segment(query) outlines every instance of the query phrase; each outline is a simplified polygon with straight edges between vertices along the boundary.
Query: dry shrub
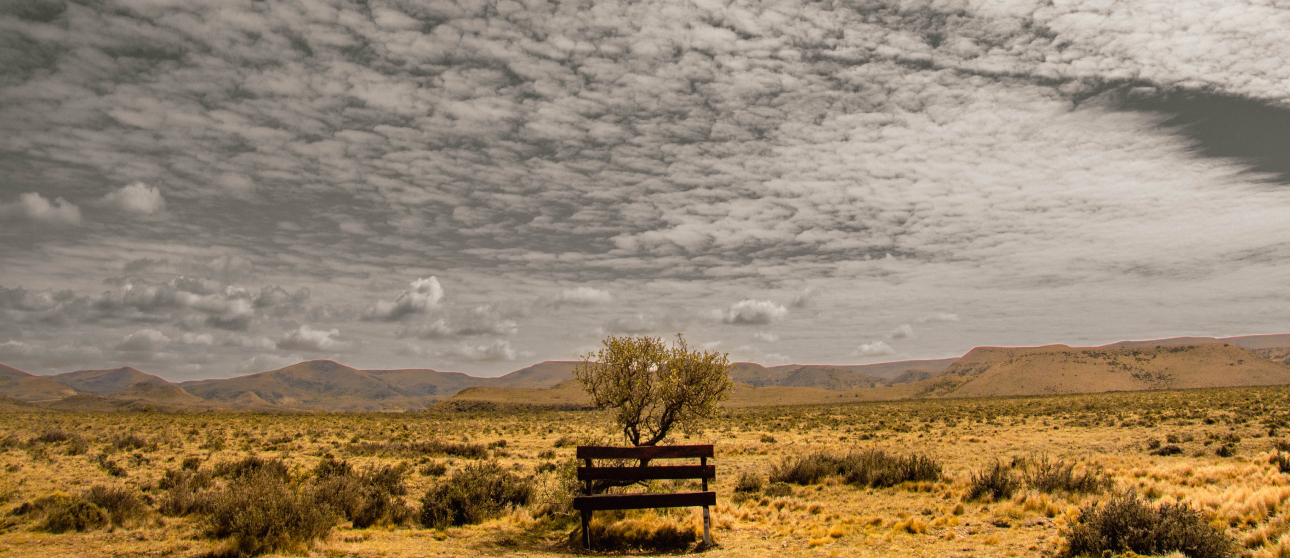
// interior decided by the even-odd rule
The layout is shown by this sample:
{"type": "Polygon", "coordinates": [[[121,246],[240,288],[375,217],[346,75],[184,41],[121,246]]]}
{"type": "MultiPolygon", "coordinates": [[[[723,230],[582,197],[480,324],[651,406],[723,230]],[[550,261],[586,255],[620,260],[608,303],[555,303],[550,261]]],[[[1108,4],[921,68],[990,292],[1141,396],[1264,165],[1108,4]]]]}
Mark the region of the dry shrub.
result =
{"type": "Polygon", "coordinates": [[[285,481],[289,474],[286,464],[279,459],[265,459],[252,455],[237,461],[220,463],[215,466],[213,474],[218,477],[223,477],[236,480],[263,474],[285,481]]]}
{"type": "Polygon", "coordinates": [[[489,451],[484,445],[478,444],[446,442],[438,440],[431,440],[423,442],[402,443],[394,442],[371,442],[351,443],[346,446],[345,450],[348,454],[358,456],[389,455],[417,456],[432,455],[445,455],[471,459],[488,459],[489,451]]]}
{"type": "Polygon", "coordinates": [[[1004,465],[1000,462],[996,461],[989,467],[979,472],[972,474],[966,496],[967,500],[978,500],[987,496],[994,501],[1000,501],[1008,498],[1020,488],[1021,481],[1010,467],[1004,465]]]}
{"type": "Polygon", "coordinates": [[[1200,511],[1191,509],[1187,504],[1164,504],[1154,508],[1138,498],[1136,494],[1129,492],[1114,498],[1102,507],[1092,504],[1081,509],[1075,524],[1066,532],[1067,546],[1059,556],[1066,557],[1132,552],[1147,555],[1160,555],[1179,552],[1190,558],[1225,558],[1232,555],[1236,544],[1227,535],[1208,524],[1200,511]]]}
{"type": "Polygon", "coordinates": [[[741,474],[737,481],[734,489],[736,493],[758,493],[762,491],[763,487],[763,482],[760,476],[746,472],[741,474]]]}
{"type": "Polygon", "coordinates": [[[773,483],[782,482],[802,485],[815,484],[828,477],[835,476],[844,477],[847,483],[860,486],[883,487],[894,486],[903,482],[934,481],[941,479],[942,466],[933,459],[925,456],[890,456],[880,450],[867,450],[848,454],[842,457],[826,452],[813,453],[795,460],[787,459],[773,467],[769,479],[773,483]]]}
{"type": "Polygon", "coordinates": [[[82,532],[97,528],[106,527],[109,523],[108,515],[97,506],[80,497],[60,492],[56,492],[19,506],[12,514],[20,516],[43,516],[43,520],[38,528],[43,531],[57,534],[72,531],[82,532]]]}
{"type": "Polygon", "coordinates": [[[1024,474],[1027,485],[1032,489],[1049,494],[1059,491],[1063,491],[1076,494],[1083,493],[1099,493],[1113,488],[1113,481],[1100,471],[1086,470],[1081,474],[1074,473],[1074,463],[1067,463],[1059,460],[1051,461],[1045,456],[1036,461],[1025,463],[1024,474]]]}
{"type": "Polygon", "coordinates": [[[1286,473],[1290,472],[1290,457],[1278,451],[1278,452],[1271,456],[1270,461],[1271,464],[1275,465],[1280,473],[1286,473]]]}
{"type": "Polygon", "coordinates": [[[111,444],[117,449],[122,451],[139,450],[145,450],[149,448],[149,442],[144,438],[134,434],[129,434],[115,438],[111,444]]]}
{"type": "Polygon", "coordinates": [[[304,549],[313,541],[326,536],[336,522],[336,516],[328,506],[317,501],[312,493],[299,491],[269,471],[261,471],[232,483],[222,491],[214,494],[212,509],[207,518],[207,534],[213,538],[228,539],[231,545],[230,549],[243,556],[252,556],[279,551],[296,552],[304,549]]]}
{"type": "Polygon", "coordinates": [[[164,515],[175,517],[187,515],[193,513],[208,513],[213,507],[213,493],[210,489],[212,484],[212,473],[208,470],[201,470],[197,471],[183,469],[166,471],[157,486],[166,491],[159,510],[164,515]]]}
{"type": "Polygon", "coordinates": [[[66,441],[70,436],[60,428],[54,428],[47,430],[39,436],[32,440],[44,443],[54,443],[66,441]]]}
{"type": "MultiPolygon", "coordinates": [[[[671,517],[663,516],[651,510],[644,512],[638,512],[629,516],[623,512],[598,512],[590,525],[593,548],[598,551],[623,551],[640,550],[654,552],[668,552],[685,551],[700,540],[702,536],[698,526],[692,522],[682,523],[671,517]]],[[[580,538],[580,528],[572,533],[580,538]]]]}
{"type": "Polygon", "coordinates": [[[84,497],[85,500],[97,506],[105,512],[113,525],[122,526],[145,517],[149,511],[147,506],[134,491],[121,487],[111,487],[100,485],[94,485],[84,497]]]}
{"type": "Polygon", "coordinates": [[[531,479],[522,478],[504,469],[494,461],[473,465],[469,465],[455,471],[450,477],[428,490],[422,500],[420,520],[424,526],[438,528],[477,523],[501,515],[507,507],[523,505],[529,501],[533,493],[533,484],[531,479]]]}
{"type": "Polygon", "coordinates": [[[406,470],[403,466],[389,466],[375,467],[357,474],[348,462],[323,459],[314,470],[318,478],[315,495],[319,502],[328,505],[353,524],[354,528],[362,529],[381,523],[392,525],[404,524],[411,520],[413,513],[398,497],[408,493],[402,478],[406,470]]]}

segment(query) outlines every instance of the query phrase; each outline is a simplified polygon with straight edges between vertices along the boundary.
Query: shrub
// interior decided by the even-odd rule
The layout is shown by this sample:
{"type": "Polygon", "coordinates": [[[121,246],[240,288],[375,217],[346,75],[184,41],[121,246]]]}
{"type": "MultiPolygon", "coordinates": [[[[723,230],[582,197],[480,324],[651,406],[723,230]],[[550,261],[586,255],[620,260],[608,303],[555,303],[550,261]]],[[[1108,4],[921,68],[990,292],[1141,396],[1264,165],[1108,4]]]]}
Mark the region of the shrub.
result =
{"type": "Polygon", "coordinates": [[[372,442],[351,443],[347,445],[345,451],[351,455],[363,456],[374,455],[404,455],[408,456],[429,455],[445,455],[471,459],[488,459],[489,451],[485,446],[480,444],[445,442],[438,440],[431,440],[423,442],[404,443],[372,442]]]}
{"type": "Polygon", "coordinates": [[[420,522],[427,527],[443,528],[449,526],[472,524],[500,515],[509,506],[523,505],[528,502],[533,492],[532,482],[505,470],[493,461],[459,468],[447,479],[428,490],[422,500],[420,522]]]}
{"type": "Polygon", "coordinates": [[[98,465],[108,474],[113,477],[122,478],[128,476],[127,471],[113,460],[109,459],[106,454],[99,454],[96,459],[98,465]]]}
{"type": "Polygon", "coordinates": [[[134,434],[128,434],[114,439],[112,443],[115,448],[122,451],[137,450],[143,450],[148,448],[149,444],[145,438],[134,434]]]}
{"type": "Polygon", "coordinates": [[[972,475],[966,497],[969,500],[978,500],[988,495],[992,500],[997,501],[1011,497],[1014,492],[1020,488],[1020,481],[1011,469],[1000,462],[996,461],[992,466],[972,475]]]}
{"type": "Polygon", "coordinates": [[[775,482],[766,487],[763,492],[766,497],[786,497],[792,495],[792,487],[785,483],[779,482],[775,482]]]}
{"type": "Polygon", "coordinates": [[[440,477],[447,473],[447,465],[442,462],[431,462],[426,464],[419,469],[419,473],[423,476],[434,477],[440,477]]]}
{"type": "Polygon", "coordinates": [[[66,441],[70,436],[60,428],[54,428],[46,431],[32,440],[44,443],[54,443],[66,441]]]}
{"type": "Polygon", "coordinates": [[[1270,458],[1270,463],[1277,466],[1280,473],[1290,473],[1290,457],[1285,454],[1278,452],[1270,458]]]}
{"type": "Polygon", "coordinates": [[[108,516],[97,506],[79,497],[60,492],[56,492],[23,505],[14,511],[15,515],[43,514],[44,518],[38,528],[44,531],[57,534],[72,531],[82,532],[108,525],[108,516]]]}
{"type": "Polygon", "coordinates": [[[735,492],[740,493],[760,493],[763,487],[763,482],[760,476],[752,474],[746,473],[741,474],[736,483],[735,492]]]}
{"type": "Polygon", "coordinates": [[[205,513],[210,511],[213,506],[212,493],[208,490],[212,483],[212,477],[209,471],[167,470],[159,483],[159,488],[166,490],[166,494],[159,509],[162,514],[173,517],[187,515],[191,513],[205,513]]]}
{"type": "Polygon", "coordinates": [[[323,459],[315,470],[320,479],[316,487],[315,496],[318,501],[328,505],[346,519],[351,521],[354,528],[366,528],[383,521],[389,524],[401,524],[411,520],[412,512],[396,497],[406,494],[406,488],[403,483],[403,475],[406,469],[401,466],[384,466],[367,470],[358,475],[347,462],[337,462],[332,459],[323,459]]]}
{"type": "Polygon", "coordinates": [[[87,453],[89,449],[89,444],[84,438],[78,435],[71,435],[68,439],[66,454],[70,456],[74,456],[83,455],[87,453]]]}
{"type": "Polygon", "coordinates": [[[572,446],[576,446],[578,442],[574,438],[566,435],[559,438],[553,444],[555,448],[559,448],[572,446]]]}
{"type": "Polygon", "coordinates": [[[1060,554],[1062,558],[1087,555],[1101,556],[1107,553],[1119,554],[1129,552],[1147,555],[1164,555],[1177,551],[1191,558],[1223,558],[1231,555],[1236,545],[1227,535],[1208,524],[1200,511],[1191,509],[1185,504],[1163,504],[1157,508],[1144,503],[1134,493],[1124,493],[1101,507],[1092,504],[1081,509],[1079,517],[1069,531],[1064,533],[1068,547],[1060,554]]]}
{"type": "Polygon", "coordinates": [[[1074,473],[1074,464],[1061,461],[1050,461],[1047,457],[1043,457],[1038,460],[1024,465],[1024,474],[1027,485],[1032,489],[1049,494],[1059,491],[1063,491],[1071,493],[1096,493],[1110,489],[1114,482],[1100,471],[1086,471],[1078,475],[1074,473]]]}
{"type": "Polygon", "coordinates": [[[328,506],[320,504],[311,493],[294,490],[281,478],[268,471],[260,471],[229,485],[225,490],[214,495],[212,510],[207,519],[207,535],[216,538],[228,539],[236,552],[244,557],[279,551],[299,551],[313,541],[326,536],[336,521],[336,517],[328,506]]]}
{"type": "Polygon", "coordinates": [[[285,481],[288,477],[288,469],[285,463],[278,459],[265,459],[252,455],[238,461],[218,463],[214,468],[214,476],[238,480],[257,475],[261,473],[285,481]]]}
{"type": "Polygon", "coordinates": [[[148,508],[133,491],[120,487],[111,487],[100,485],[94,485],[84,497],[86,501],[95,505],[105,512],[113,525],[122,526],[134,520],[147,516],[148,508]]]}
{"type": "Polygon", "coordinates": [[[1218,447],[1215,451],[1216,456],[1225,458],[1232,457],[1237,454],[1237,449],[1235,445],[1227,443],[1218,447]]]}
{"type": "Polygon", "coordinates": [[[1150,454],[1160,456],[1165,456],[1178,455],[1183,453],[1182,448],[1176,445],[1170,444],[1151,451],[1150,454]]]}
{"type": "Polygon", "coordinates": [[[796,460],[786,459],[772,469],[769,479],[772,483],[780,482],[804,485],[815,484],[824,478],[832,476],[843,476],[848,484],[875,487],[889,487],[905,482],[940,480],[942,467],[933,459],[923,456],[890,456],[879,450],[867,450],[841,457],[825,452],[819,452],[802,457],[796,460]]]}

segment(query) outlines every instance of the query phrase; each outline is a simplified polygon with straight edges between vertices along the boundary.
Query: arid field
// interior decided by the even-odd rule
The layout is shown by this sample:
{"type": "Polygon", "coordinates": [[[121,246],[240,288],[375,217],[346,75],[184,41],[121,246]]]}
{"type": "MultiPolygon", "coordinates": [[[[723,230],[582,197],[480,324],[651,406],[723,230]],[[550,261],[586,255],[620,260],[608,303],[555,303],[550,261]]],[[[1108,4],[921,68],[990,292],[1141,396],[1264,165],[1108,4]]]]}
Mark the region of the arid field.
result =
{"type": "MultiPolygon", "coordinates": [[[[598,514],[593,530],[606,544],[637,545],[598,552],[636,554],[701,552],[714,556],[802,555],[809,556],[1029,556],[1063,553],[1067,531],[1082,508],[1131,491],[1152,505],[1183,502],[1237,542],[1237,555],[1278,556],[1290,555],[1290,537],[1286,539],[1290,477],[1282,471],[1290,406],[1290,387],[1262,387],[1059,396],[727,408],[701,431],[679,436],[672,443],[713,443],[716,447],[718,507],[714,510],[714,548],[700,549],[690,541],[701,527],[698,509],[598,514]],[[839,458],[876,449],[889,456],[925,456],[941,468],[940,478],[875,488],[831,474],[781,483],[799,459],[823,452],[839,458]],[[973,495],[973,479],[995,467],[1017,485],[1010,496],[973,495]],[[1069,485],[1040,483],[1042,466],[1085,481],[1073,494],[1069,485]]],[[[271,471],[279,481],[267,489],[332,512],[310,518],[317,540],[283,544],[272,552],[318,556],[579,555],[576,512],[569,511],[575,445],[612,441],[608,414],[592,411],[554,411],[519,406],[458,404],[434,406],[427,412],[387,414],[115,413],[13,412],[0,415],[0,503],[0,555],[18,557],[235,555],[228,528],[217,520],[219,505],[252,506],[227,495],[271,471]],[[424,527],[423,499],[459,471],[489,462],[526,488],[526,499],[473,526],[424,527]],[[58,519],[59,504],[82,510],[81,524],[58,519]],[[343,492],[360,485],[385,487],[383,494],[359,496],[343,492]],[[102,517],[68,503],[94,501],[102,517]]],[[[694,490],[666,480],[648,488],[655,491],[694,490]]]]}

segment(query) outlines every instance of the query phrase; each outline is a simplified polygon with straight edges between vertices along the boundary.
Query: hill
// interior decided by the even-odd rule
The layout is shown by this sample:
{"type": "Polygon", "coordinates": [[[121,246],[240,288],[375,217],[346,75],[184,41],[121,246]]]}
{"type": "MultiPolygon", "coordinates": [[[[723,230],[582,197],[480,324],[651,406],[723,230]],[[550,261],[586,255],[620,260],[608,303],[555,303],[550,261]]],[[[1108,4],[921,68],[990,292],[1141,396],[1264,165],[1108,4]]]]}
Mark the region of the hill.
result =
{"type": "Polygon", "coordinates": [[[53,401],[76,395],[75,391],[70,387],[48,377],[36,376],[15,368],[0,364],[0,396],[28,402],[53,401]]]}
{"type": "Polygon", "coordinates": [[[83,370],[52,375],[48,377],[72,388],[79,393],[98,395],[111,395],[125,390],[139,383],[150,383],[162,385],[174,385],[159,377],[144,373],[132,367],[121,367],[123,368],[95,370],[83,370]]]}
{"type": "Polygon", "coordinates": [[[227,379],[184,382],[179,385],[189,393],[207,400],[243,407],[259,407],[263,405],[291,408],[345,411],[403,410],[411,407],[424,407],[429,401],[424,398],[405,396],[389,382],[374,374],[356,369],[328,360],[317,360],[299,363],[281,369],[227,379]]]}
{"type": "Polygon", "coordinates": [[[1062,345],[1030,348],[977,347],[934,379],[925,396],[981,397],[1132,391],[1158,389],[1183,389],[1290,384],[1290,367],[1270,361],[1248,350],[1229,343],[1208,343],[1195,345],[1170,345],[1073,348],[1062,345]]]}
{"type": "Polygon", "coordinates": [[[870,388],[914,382],[929,378],[949,367],[956,359],[909,361],[863,365],[788,365],[767,367],[754,363],[735,363],[730,371],[732,380],[755,387],[807,387],[831,390],[840,390],[870,388]]]}
{"type": "Polygon", "coordinates": [[[133,401],[142,401],[180,406],[199,406],[207,403],[203,399],[190,394],[180,386],[168,383],[162,384],[151,382],[140,382],[113,395],[114,399],[133,401]]]}
{"type": "Polygon", "coordinates": [[[1155,340],[1133,341],[1124,341],[1102,346],[1107,347],[1162,346],[1189,345],[1228,343],[1243,348],[1253,350],[1266,349],[1282,347],[1290,347],[1290,334],[1273,334],[1271,335],[1257,335],[1220,338],[1208,337],[1181,337],[1155,340]]]}

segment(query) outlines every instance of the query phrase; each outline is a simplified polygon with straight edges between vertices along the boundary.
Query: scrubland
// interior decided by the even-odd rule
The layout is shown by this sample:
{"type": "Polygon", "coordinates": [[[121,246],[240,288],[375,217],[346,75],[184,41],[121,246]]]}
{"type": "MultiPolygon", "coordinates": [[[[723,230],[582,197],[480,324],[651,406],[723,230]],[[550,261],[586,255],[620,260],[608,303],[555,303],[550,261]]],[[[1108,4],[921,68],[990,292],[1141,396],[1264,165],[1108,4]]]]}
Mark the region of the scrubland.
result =
{"type": "MultiPolygon", "coordinates": [[[[1263,557],[1290,555],[1290,404],[1290,387],[1268,387],[1064,396],[729,408],[699,431],[676,434],[671,443],[714,443],[716,448],[718,506],[713,510],[714,548],[698,549],[699,511],[689,509],[598,513],[592,528],[605,554],[701,553],[716,556],[1021,556],[1068,554],[1095,514],[1131,500],[1175,519],[1175,535],[1205,539],[1199,524],[1223,539],[1190,553],[1216,552],[1263,557]]],[[[103,413],[7,413],[0,416],[0,556],[214,556],[296,554],[321,556],[546,555],[580,554],[576,515],[569,510],[575,445],[611,441],[605,413],[485,405],[431,408],[428,412],[395,414],[103,413]]],[[[697,482],[664,481],[645,490],[697,490],[697,482]]]]}

